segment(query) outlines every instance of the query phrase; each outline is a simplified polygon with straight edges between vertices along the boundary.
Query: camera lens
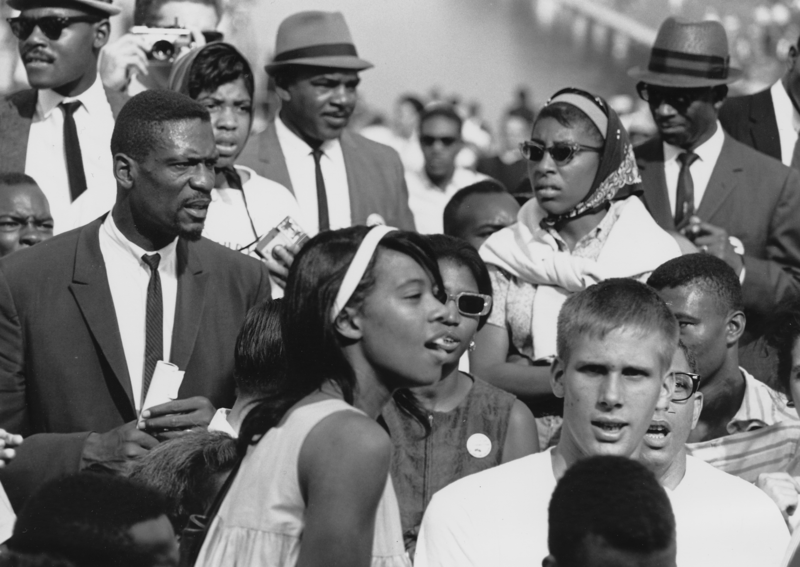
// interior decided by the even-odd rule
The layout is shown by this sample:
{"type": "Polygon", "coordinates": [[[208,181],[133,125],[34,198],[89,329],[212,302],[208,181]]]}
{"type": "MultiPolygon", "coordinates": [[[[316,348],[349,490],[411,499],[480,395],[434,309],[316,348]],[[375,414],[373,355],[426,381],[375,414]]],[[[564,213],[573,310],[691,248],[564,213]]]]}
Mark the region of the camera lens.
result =
{"type": "Polygon", "coordinates": [[[159,40],[154,43],[151,50],[151,54],[152,58],[161,61],[168,61],[172,59],[175,53],[175,48],[172,42],[165,40],[159,40]]]}

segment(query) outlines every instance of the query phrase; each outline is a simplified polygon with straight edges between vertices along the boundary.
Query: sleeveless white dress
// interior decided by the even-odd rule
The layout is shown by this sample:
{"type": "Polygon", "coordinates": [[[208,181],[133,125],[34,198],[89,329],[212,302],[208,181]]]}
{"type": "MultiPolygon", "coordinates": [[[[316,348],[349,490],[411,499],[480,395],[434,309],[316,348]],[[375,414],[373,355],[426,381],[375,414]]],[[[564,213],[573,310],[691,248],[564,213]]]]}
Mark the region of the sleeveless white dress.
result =
{"type": "MultiPolygon", "coordinates": [[[[281,425],[272,429],[254,446],[250,448],[226,497],[213,521],[194,567],[292,567],[297,563],[304,527],[305,504],[301,494],[298,477],[298,458],[303,443],[310,430],[325,417],[340,411],[360,411],[341,400],[326,400],[306,405],[293,410],[281,425]]],[[[377,511],[373,544],[372,567],[410,567],[411,563],[404,549],[398,504],[389,475],[377,511]]]]}

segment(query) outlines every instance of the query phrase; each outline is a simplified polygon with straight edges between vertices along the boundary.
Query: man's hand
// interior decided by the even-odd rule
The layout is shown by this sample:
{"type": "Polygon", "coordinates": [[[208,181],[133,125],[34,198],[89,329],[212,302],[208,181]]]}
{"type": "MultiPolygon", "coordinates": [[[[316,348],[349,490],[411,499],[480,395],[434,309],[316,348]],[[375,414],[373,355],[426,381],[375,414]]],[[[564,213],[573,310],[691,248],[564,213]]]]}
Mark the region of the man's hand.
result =
{"type": "Polygon", "coordinates": [[[800,491],[800,482],[789,474],[784,472],[776,473],[760,473],[756,481],[756,486],[765,492],[778,506],[786,522],[791,526],[797,521],[791,518],[795,512],[799,503],[798,494],[800,491]]]}
{"type": "Polygon", "coordinates": [[[724,261],[733,268],[737,275],[740,275],[744,265],[742,257],[735,251],[730,241],[728,232],[724,229],[702,221],[697,217],[692,217],[689,226],[681,231],[702,252],[710,254],[724,261]]]}
{"type": "Polygon", "coordinates": [[[23,441],[22,436],[17,434],[11,434],[0,428],[0,468],[4,467],[7,464],[15,457],[15,447],[19,446],[23,441]]]}
{"type": "Polygon", "coordinates": [[[191,430],[206,429],[215,414],[216,410],[209,400],[204,397],[197,396],[191,398],[172,401],[152,407],[142,412],[141,419],[138,425],[139,429],[146,431],[160,440],[170,439],[182,435],[191,430]]]}
{"type": "Polygon", "coordinates": [[[272,252],[272,259],[265,260],[269,272],[274,281],[280,288],[284,289],[289,270],[293,262],[295,257],[299,253],[300,248],[296,243],[287,247],[281,245],[275,246],[272,252]]]}
{"type": "Polygon", "coordinates": [[[91,433],[84,444],[81,462],[81,469],[96,465],[118,472],[124,472],[127,467],[127,463],[146,453],[158,444],[158,440],[147,433],[137,428],[137,421],[132,421],[105,433],[91,433]]]}
{"type": "Polygon", "coordinates": [[[99,73],[103,84],[107,89],[122,91],[126,89],[131,77],[136,74],[147,75],[148,71],[147,53],[143,39],[139,36],[131,34],[126,34],[114,42],[106,45],[101,51],[99,63],[99,73]]]}

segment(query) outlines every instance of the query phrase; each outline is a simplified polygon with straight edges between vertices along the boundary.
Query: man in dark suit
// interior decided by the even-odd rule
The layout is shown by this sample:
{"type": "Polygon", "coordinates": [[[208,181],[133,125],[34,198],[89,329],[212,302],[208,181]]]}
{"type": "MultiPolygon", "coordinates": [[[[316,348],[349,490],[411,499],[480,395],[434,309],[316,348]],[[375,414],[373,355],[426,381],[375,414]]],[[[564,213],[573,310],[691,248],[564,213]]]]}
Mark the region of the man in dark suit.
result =
{"type": "Polygon", "coordinates": [[[325,229],[380,222],[405,229],[414,230],[402,164],[395,150],[346,130],[357,100],[358,72],[373,66],[358,57],[345,21],[341,13],[301,12],[285,19],[278,29],[274,60],[265,68],[275,82],[281,105],[279,116],[244,151],[238,162],[252,168],[258,173],[287,187],[295,194],[303,214],[300,224],[311,235],[325,229]]]}
{"type": "Polygon", "coordinates": [[[763,332],[766,319],[778,301],[800,292],[800,174],[777,161],[739,143],[723,133],[716,116],[727,93],[727,84],[738,79],[740,71],[728,67],[728,45],[724,28],[717,22],[690,23],[668,18],[659,30],[647,69],[633,68],[629,75],[641,81],[637,86],[641,97],[648,102],[660,134],[636,148],[637,162],[643,179],[644,201],[656,221],[665,229],[683,233],[702,251],[721,258],[733,268],[743,283],[744,304],[748,322],[748,342],[763,332]]]}
{"type": "Polygon", "coordinates": [[[47,478],[89,467],[123,470],[127,461],[155,446],[159,441],[195,427],[206,427],[218,405],[230,407],[234,399],[233,366],[234,340],[248,310],[270,296],[267,270],[260,262],[200,238],[215,178],[216,147],[208,113],[200,104],[171,91],[149,91],[131,99],[119,115],[111,142],[118,198],[110,215],[0,261],[0,427],[27,437],[11,465],[2,469],[1,480],[16,508],[47,478]],[[151,384],[159,382],[156,371],[186,372],[176,399],[142,411],[151,384]]]}
{"type": "Polygon", "coordinates": [[[800,169],[800,148],[797,144],[800,127],[800,113],[798,103],[800,99],[800,39],[797,44],[789,48],[786,72],[783,77],[769,88],[751,95],[729,98],[720,109],[719,118],[724,129],[735,139],[796,169],[800,169]]]}
{"type": "Polygon", "coordinates": [[[99,53],[110,33],[109,17],[121,11],[108,0],[9,0],[9,6],[22,11],[20,17],[10,19],[12,33],[18,38],[19,50],[31,88],[0,98],[0,165],[4,171],[24,172],[35,178],[49,201],[56,234],[87,223],[109,210],[114,202],[112,169],[108,148],[115,116],[127,98],[122,93],[104,90],[97,73],[99,53]]]}

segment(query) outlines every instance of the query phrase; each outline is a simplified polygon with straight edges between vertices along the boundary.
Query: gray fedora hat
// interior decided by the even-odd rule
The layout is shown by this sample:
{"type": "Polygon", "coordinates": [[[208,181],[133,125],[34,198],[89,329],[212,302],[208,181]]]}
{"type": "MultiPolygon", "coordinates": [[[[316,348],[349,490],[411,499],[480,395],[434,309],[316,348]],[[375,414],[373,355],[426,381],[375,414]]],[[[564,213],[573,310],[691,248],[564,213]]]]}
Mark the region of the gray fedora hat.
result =
{"type": "Polygon", "coordinates": [[[46,7],[55,7],[84,9],[88,8],[96,12],[99,12],[109,16],[117,15],[122,11],[119,7],[112,5],[111,0],[7,0],[7,5],[16,10],[22,11],[28,9],[46,7]]]}
{"type": "Polygon", "coordinates": [[[358,70],[374,67],[371,63],[359,58],[347,25],[342,14],[338,12],[306,11],[287,17],[280,25],[277,33],[275,54],[272,61],[265,68],[268,73],[289,65],[303,65],[358,70]]]}
{"type": "Polygon", "coordinates": [[[670,17],[665,20],[660,27],[651,52],[648,68],[634,67],[628,71],[629,76],[649,84],[668,87],[691,88],[727,84],[738,80],[742,74],[741,70],[730,67],[730,61],[727,36],[724,27],[717,21],[689,22],[670,17]]]}

